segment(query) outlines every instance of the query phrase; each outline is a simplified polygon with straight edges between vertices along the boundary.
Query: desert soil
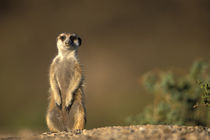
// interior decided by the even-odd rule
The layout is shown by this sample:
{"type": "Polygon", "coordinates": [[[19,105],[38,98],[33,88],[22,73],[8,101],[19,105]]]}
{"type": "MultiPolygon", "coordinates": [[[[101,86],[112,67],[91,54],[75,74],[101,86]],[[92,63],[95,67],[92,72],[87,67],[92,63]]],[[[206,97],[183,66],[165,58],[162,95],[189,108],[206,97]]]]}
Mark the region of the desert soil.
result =
{"type": "Polygon", "coordinates": [[[158,140],[210,140],[210,128],[197,126],[188,126],[166,125],[136,125],[134,126],[117,126],[107,127],[97,128],[89,130],[85,130],[79,131],[80,130],[69,132],[64,132],[56,133],[46,132],[39,135],[30,135],[11,137],[5,137],[0,138],[0,140],[23,140],[27,139],[38,140],[36,139],[45,140],[158,140]]]}

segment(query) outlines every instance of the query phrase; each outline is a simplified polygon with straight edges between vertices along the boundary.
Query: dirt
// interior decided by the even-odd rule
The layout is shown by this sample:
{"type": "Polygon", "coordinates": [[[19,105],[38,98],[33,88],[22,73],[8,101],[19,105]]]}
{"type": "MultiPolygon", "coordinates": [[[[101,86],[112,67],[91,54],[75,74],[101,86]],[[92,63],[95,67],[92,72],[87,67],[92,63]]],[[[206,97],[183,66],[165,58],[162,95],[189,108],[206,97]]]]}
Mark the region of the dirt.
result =
{"type": "Polygon", "coordinates": [[[70,132],[64,132],[56,133],[46,132],[39,135],[35,134],[33,135],[29,134],[24,136],[8,137],[4,137],[0,138],[0,140],[24,140],[30,139],[34,140],[36,139],[45,140],[140,140],[138,139],[145,140],[154,140],[158,139],[163,140],[188,140],[186,139],[193,140],[209,140],[210,134],[210,128],[197,126],[188,126],[166,125],[136,125],[134,126],[117,126],[107,127],[97,128],[89,130],[78,130],[70,132]]]}

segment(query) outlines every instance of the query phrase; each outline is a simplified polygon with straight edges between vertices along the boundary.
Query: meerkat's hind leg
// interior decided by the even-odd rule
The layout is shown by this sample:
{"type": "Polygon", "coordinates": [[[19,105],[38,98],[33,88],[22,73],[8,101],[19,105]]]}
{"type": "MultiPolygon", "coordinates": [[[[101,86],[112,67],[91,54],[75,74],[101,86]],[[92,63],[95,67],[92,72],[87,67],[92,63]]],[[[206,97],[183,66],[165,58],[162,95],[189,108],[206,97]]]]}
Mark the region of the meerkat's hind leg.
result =
{"type": "Polygon", "coordinates": [[[71,108],[69,113],[68,114],[68,121],[69,119],[67,126],[66,126],[68,131],[71,130],[75,130],[79,129],[81,130],[85,128],[86,118],[86,113],[85,106],[82,99],[83,99],[82,93],[81,90],[78,90],[78,91],[75,95],[74,101],[71,108]]]}
{"type": "Polygon", "coordinates": [[[81,130],[84,129],[86,120],[85,115],[84,107],[80,103],[76,101],[77,102],[74,102],[68,115],[69,119],[69,120],[66,127],[67,129],[67,131],[74,130],[79,130],[77,129],[81,130]]]}
{"type": "Polygon", "coordinates": [[[46,118],[47,123],[48,127],[51,132],[56,132],[65,131],[65,128],[63,124],[62,119],[60,116],[61,116],[61,112],[57,109],[53,108],[55,109],[53,109],[49,111],[48,112],[46,118]]]}
{"type": "Polygon", "coordinates": [[[81,130],[85,128],[85,121],[86,123],[85,117],[85,113],[83,109],[85,108],[79,106],[79,110],[77,112],[74,116],[74,123],[73,130],[79,130],[77,129],[81,130]]]}

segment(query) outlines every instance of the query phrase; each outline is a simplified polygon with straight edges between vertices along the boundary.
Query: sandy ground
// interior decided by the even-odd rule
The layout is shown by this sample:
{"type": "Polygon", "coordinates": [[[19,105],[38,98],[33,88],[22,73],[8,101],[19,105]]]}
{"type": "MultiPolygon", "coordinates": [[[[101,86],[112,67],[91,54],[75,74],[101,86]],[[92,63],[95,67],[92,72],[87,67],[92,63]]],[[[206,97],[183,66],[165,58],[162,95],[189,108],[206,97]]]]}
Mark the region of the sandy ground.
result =
{"type": "Polygon", "coordinates": [[[4,137],[0,138],[0,140],[26,140],[30,139],[35,140],[39,139],[44,140],[140,140],[138,139],[145,140],[158,140],[156,139],[165,140],[188,140],[186,139],[193,140],[209,140],[210,138],[210,128],[205,127],[193,126],[186,126],[166,125],[138,125],[134,126],[121,126],[105,127],[88,130],[65,132],[56,133],[46,132],[39,135],[24,134],[26,135],[24,136],[8,137],[4,137]]]}

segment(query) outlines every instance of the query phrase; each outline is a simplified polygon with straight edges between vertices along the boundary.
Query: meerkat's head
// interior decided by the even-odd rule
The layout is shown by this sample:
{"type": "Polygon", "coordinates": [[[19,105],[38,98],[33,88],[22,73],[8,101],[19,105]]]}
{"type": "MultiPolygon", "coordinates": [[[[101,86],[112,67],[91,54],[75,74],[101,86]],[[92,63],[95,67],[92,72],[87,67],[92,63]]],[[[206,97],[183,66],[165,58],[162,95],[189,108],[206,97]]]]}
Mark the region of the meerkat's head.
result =
{"type": "Polygon", "coordinates": [[[78,49],[78,48],[81,44],[81,38],[76,35],[77,34],[71,33],[61,33],[57,38],[57,46],[59,51],[73,51],[78,49]]]}

